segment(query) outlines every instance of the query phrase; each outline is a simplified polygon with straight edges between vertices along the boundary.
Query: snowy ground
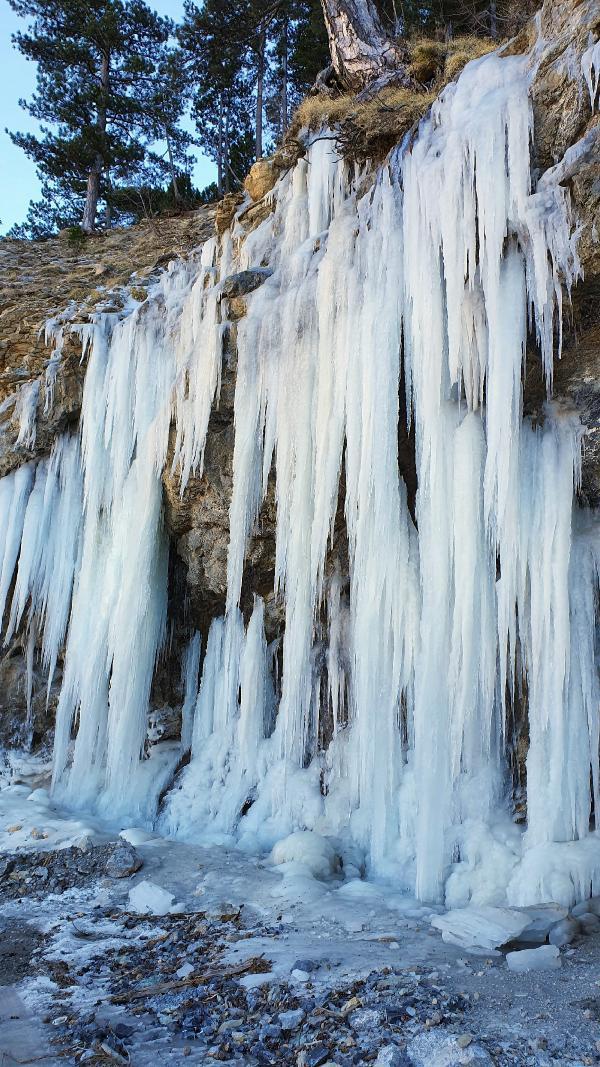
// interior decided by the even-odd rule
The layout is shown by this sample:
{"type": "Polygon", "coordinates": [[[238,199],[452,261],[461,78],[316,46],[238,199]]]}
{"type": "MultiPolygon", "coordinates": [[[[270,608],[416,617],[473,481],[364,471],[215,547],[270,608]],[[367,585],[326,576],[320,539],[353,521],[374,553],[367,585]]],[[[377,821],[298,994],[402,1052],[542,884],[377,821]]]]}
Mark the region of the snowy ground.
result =
{"type": "MultiPolygon", "coordinates": [[[[281,867],[231,851],[187,845],[135,831],[127,834],[143,861],[142,869],[125,879],[88,877],[75,871],[73,887],[46,894],[39,878],[0,881],[0,1063],[131,1063],[135,1065],[192,1063],[285,1064],[313,1067],[326,1063],[450,1067],[454,1064],[591,1064],[600,1062],[600,936],[584,937],[562,951],[560,969],[511,974],[503,955],[472,955],[445,943],[430,925],[431,910],[384,886],[361,881],[315,878],[298,866],[281,867]],[[165,915],[139,915],[132,908],[146,900],[165,915]],[[163,890],[163,895],[141,884],[149,882],[163,890]]],[[[22,785],[5,784],[0,791],[0,852],[43,852],[76,844],[89,849],[115,840],[117,830],[58,811],[49,804],[37,766],[19,766],[22,785]]]]}

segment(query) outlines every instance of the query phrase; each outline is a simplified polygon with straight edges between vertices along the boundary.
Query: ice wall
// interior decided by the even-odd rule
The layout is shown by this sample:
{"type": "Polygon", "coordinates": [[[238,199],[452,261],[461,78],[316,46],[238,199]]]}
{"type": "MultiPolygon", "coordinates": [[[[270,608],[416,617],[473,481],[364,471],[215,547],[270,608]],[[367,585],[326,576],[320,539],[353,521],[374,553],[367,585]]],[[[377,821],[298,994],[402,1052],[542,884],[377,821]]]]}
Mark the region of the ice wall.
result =
{"type": "MultiPolygon", "coordinates": [[[[348,170],[327,137],[318,138],[274,190],[274,213],[247,236],[241,218],[220,244],[210,240],[191,261],[172,266],[143,303],[123,316],[99,315],[90,332],[80,443],[64,440],[49,460],[2,479],[0,598],[10,600],[9,637],[25,612],[43,635],[43,656],[52,673],[69,622],[54,758],[54,793],[71,804],[95,807],[114,818],[153,821],[159,796],[185,751],[191,757],[160,810],[160,829],[191,839],[210,837],[260,851],[299,827],[332,836],[373,874],[393,878],[424,899],[458,903],[579,899],[600,882],[600,843],[592,818],[599,808],[597,614],[600,526],[575,506],[582,431],[576,418],[549,403],[535,425],[522,414],[522,374],[525,357],[541,360],[549,390],[561,342],[562,304],[580,274],[568,195],[550,173],[532,189],[529,156],[532,127],[527,59],[492,55],[471,64],[442,95],[417,134],[372,177],[348,170]],[[182,494],[192,473],[200,474],[210,412],[219,392],[228,307],[219,285],[228,272],[262,264],[273,271],[247,301],[247,313],[238,324],[233,475],[225,613],[204,634],[191,633],[183,664],[182,740],[143,758],[150,685],[165,635],[168,542],[163,528],[161,478],[171,443],[182,494]],[[281,644],[267,645],[261,597],[246,620],[239,609],[246,552],[271,476],[275,482],[277,517],[274,586],[286,613],[281,644]],[[413,520],[398,463],[400,418],[414,425],[418,490],[413,520]],[[526,828],[515,823],[523,804],[512,783],[518,729],[528,734],[526,828]],[[36,514],[49,530],[58,515],[70,547],[64,567],[45,538],[36,541],[36,514]],[[348,562],[336,532],[343,514],[348,562]],[[45,486],[55,485],[46,511],[45,486]]],[[[596,52],[591,51],[585,78],[595,79],[596,52]]],[[[24,407],[24,436],[33,433],[24,407]]]]}

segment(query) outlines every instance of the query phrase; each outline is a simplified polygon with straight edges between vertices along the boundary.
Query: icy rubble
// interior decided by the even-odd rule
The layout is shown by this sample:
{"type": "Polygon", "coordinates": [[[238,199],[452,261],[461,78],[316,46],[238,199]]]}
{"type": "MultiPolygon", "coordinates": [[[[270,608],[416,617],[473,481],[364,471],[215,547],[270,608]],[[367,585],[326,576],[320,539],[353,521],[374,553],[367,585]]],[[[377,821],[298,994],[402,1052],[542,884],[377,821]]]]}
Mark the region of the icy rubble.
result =
{"type": "Polygon", "coordinates": [[[536,948],[519,950],[507,953],[506,959],[509,970],[517,972],[545,969],[558,969],[561,965],[560,949],[554,945],[544,945],[536,948]]]}
{"type": "Polygon", "coordinates": [[[129,892],[129,906],[132,911],[141,914],[147,914],[159,916],[166,915],[172,910],[174,895],[161,887],[143,878],[129,892]]]}
{"type": "Polygon", "coordinates": [[[442,932],[442,940],[466,949],[478,948],[492,951],[519,937],[532,921],[528,912],[524,910],[520,912],[512,909],[486,906],[452,910],[431,920],[431,925],[442,932]]]}
{"type": "MultiPolygon", "coordinates": [[[[540,426],[522,418],[522,369],[528,333],[535,335],[548,386],[561,344],[562,301],[580,274],[568,194],[551,171],[532,190],[529,155],[532,124],[527,57],[489,55],[469,65],[437,101],[414,142],[395,151],[366,194],[327,140],[318,138],[274,190],[274,213],[244,240],[241,219],[220,244],[209,240],[194,260],[173,264],[126,317],[99,311],[90,330],[80,441],[63,437],[48,462],[26,465],[0,482],[0,607],[9,602],[11,633],[27,611],[31,657],[39,633],[50,678],[68,626],[64,676],[57,716],[53,784],[55,798],[148,828],[183,753],[191,758],[165,803],[157,828],[184,838],[229,842],[305,867],[286,878],[288,892],[319,892],[315,877],[330,876],[334,854],[352,878],[368,870],[414,891],[421,898],[457,905],[574,903],[600,884],[600,843],[589,818],[600,806],[596,601],[600,548],[596,519],[574,508],[582,430],[576,419],[548,404],[540,426]],[[182,665],[185,693],[181,742],[164,743],[143,760],[151,680],[166,634],[168,546],[162,523],[162,484],[172,417],[176,426],[173,470],[179,471],[182,494],[192,473],[201,474],[209,416],[219,394],[227,309],[224,278],[265,263],[263,283],[246,297],[248,313],[238,324],[233,473],[225,614],[191,637],[182,665]],[[246,549],[274,468],[277,515],[275,586],[286,608],[282,648],[267,645],[261,597],[248,620],[239,608],[246,549]],[[511,820],[508,752],[525,679],[528,705],[527,828],[524,834],[511,820]],[[415,429],[418,488],[414,523],[397,463],[402,354],[407,408],[415,429]],[[343,467],[350,581],[327,567],[343,467]]],[[[583,63],[593,96],[597,68],[594,50],[583,63]]]]}

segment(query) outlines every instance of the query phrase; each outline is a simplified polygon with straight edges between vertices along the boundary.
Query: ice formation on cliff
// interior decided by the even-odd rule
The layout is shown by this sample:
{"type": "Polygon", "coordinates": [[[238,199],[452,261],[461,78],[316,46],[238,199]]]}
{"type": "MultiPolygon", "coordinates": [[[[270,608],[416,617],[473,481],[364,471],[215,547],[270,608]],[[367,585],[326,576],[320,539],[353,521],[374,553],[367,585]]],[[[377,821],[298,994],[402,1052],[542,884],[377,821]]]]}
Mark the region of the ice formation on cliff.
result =
{"type": "MultiPolygon", "coordinates": [[[[459,904],[576,900],[600,885],[600,841],[589,820],[600,808],[596,602],[600,553],[599,527],[573,503],[579,473],[581,426],[549,403],[539,426],[522,417],[522,374],[528,335],[534,334],[549,387],[561,340],[562,300],[580,273],[567,192],[550,178],[531,188],[529,149],[532,121],[526,58],[490,56],[471,64],[443,93],[413,142],[396,150],[367,191],[323,138],[275,186],[273,214],[241,241],[242,227],[165,272],[145,303],[125,317],[98,313],[91,335],[81,429],[81,478],[76,440],[61,440],[47,464],[26,465],[0,482],[2,537],[0,598],[5,604],[18,560],[8,631],[13,632],[29,603],[29,619],[43,634],[44,659],[52,673],[70,614],[54,756],[54,794],[72,804],[94,806],[116,818],[153,821],[159,795],[186,749],[191,757],[162,808],[160,827],[183,837],[234,840],[249,850],[267,848],[297,829],[308,829],[363,850],[369,872],[395,878],[422,898],[459,904]],[[226,273],[267,262],[273,272],[247,300],[247,314],[238,324],[233,477],[225,611],[204,635],[192,633],[182,666],[185,694],[181,744],[150,760],[142,760],[151,680],[166,633],[167,545],[162,523],[162,482],[172,418],[176,426],[173,469],[180,472],[182,494],[191,473],[201,473],[209,416],[219,392],[227,307],[219,286],[226,273]],[[245,553],[274,468],[277,510],[275,585],[286,609],[282,648],[267,646],[261,597],[246,621],[239,610],[245,553]],[[514,748],[516,711],[527,692],[527,831],[521,832],[512,819],[509,754],[514,748]],[[415,432],[418,488],[414,521],[398,463],[398,423],[406,408],[415,432]],[[349,581],[327,555],[341,506],[346,517],[349,581]]],[[[594,99],[598,59],[591,49],[586,75],[594,99]]]]}

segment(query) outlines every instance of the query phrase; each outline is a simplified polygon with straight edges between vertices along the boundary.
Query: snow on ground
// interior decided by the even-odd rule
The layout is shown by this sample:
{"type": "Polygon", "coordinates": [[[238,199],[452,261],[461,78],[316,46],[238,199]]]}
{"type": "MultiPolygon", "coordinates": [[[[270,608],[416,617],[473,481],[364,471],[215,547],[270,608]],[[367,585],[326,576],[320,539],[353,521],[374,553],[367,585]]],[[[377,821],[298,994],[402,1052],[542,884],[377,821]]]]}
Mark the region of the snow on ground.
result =
{"type": "Polygon", "coordinates": [[[47,796],[38,767],[21,764],[0,790],[0,852],[45,852],[74,845],[102,846],[122,833],[144,859],[141,870],[123,879],[91,878],[60,893],[34,892],[26,882],[22,896],[0,899],[0,931],[5,952],[0,954],[0,1001],[13,1007],[0,1011],[0,1064],[19,1062],[18,1049],[37,1048],[37,1062],[130,1062],[134,1065],[229,1062],[238,1064],[351,1065],[365,1063],[442,1067],[462,1063],[535,1064],[592,1064],[600,1061],[600,935],[582,938],[552,954],[552,970],[512,971],[501,953],[445,943],[430,923],[446,917],[386,885],[353,878],[344,880],[331,842],[298,835],[262,859],[218,846],[202,847],[169,840],[135,827],[112,826],[57,810],[47,796]],[[149,907],[160,914],[139,914],[149,907]]]}

